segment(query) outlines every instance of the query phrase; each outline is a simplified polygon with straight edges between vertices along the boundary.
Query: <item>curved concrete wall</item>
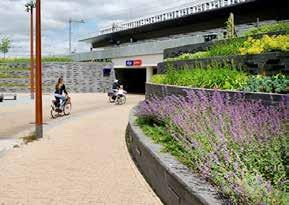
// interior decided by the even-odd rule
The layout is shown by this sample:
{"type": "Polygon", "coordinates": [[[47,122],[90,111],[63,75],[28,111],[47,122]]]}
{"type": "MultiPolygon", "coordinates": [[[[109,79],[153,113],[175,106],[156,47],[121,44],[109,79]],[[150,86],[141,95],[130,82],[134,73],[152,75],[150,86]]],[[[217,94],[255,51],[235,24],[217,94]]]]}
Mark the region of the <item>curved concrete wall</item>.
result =
{"type": "MultiPolygon", "coordinates": [[[[216,91],[212,89],[191,88],[187,87],[181,86],[163,85],[150,83],[146,83],[146,99],[149,99],[153,97],[157,97],[161,99],[167,96],[173,95],[178,96],[186,96],[186,90],[199,91],[203,91],[207,93],[208,95],[212,95],[212,93],[216,91]]],[[[231,97],[231,100],[235,100],[238,101],[239,99],[235,97],[242,92],[244,98],[247,100],[256,101],[260,101],[265,105],[277,105],[284,99],[289,99],[289,94],[286,95],[280,94],[256,93],[250,92],[227,91],[225,91],[227,90],[217,90],[222,93],[231,97]]]]}

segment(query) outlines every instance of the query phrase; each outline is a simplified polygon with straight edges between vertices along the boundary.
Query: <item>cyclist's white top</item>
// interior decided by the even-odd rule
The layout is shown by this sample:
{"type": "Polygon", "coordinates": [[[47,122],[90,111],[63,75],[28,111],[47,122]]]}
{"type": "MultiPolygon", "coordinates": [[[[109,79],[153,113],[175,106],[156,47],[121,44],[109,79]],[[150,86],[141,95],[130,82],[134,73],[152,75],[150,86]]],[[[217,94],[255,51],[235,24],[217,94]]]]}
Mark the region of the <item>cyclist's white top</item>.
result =
{"type": "Polygon", "coordinates": [[[119,89],[117,93],[118,95],[122,95],[126,93],[125,92],[123,89],[119,89]]]}

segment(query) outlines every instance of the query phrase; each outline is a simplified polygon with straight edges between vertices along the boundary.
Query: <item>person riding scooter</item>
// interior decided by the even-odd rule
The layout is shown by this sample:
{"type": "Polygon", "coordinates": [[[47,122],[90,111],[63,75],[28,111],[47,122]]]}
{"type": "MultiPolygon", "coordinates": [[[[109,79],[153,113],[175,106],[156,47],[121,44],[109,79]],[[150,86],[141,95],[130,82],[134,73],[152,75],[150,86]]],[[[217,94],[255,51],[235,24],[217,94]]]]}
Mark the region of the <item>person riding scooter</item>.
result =
{"type": "Polygon", "coordinates": [[[116,94],[118,91],[121,85],[120,85],[118,80],[117,79],[115,80],[114,81],[112,85],[112,89],[113,95],[112,99],[115,100],[116,96],[116,94]]]}

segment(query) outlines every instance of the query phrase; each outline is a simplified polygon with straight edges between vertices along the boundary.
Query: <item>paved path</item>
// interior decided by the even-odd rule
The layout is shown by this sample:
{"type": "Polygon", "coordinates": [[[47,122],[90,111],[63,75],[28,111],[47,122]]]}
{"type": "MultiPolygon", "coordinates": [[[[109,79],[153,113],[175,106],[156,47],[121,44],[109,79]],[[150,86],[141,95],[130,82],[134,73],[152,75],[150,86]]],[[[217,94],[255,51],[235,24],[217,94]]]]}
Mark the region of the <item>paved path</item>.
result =
{"type": "Polygon", "coordinates": [[[72,116],[68,119],[53,122],[45,127],[45,138],[41,140],[20,148],[11,150],[0,159],[0,204],[7,205],[47,205],[84,205],[88,204],[95,205],[157,205],[161,203],[136,168],[131,159],[126,148],[124,136],[129,110],[142,98],[134,96],[129,99],[129,104],[122,106],[103,104],[99,102],[100,106],[92,111],[72,116]]]}
{"type": "MultiPolygon", "coordinates": [[[[0,129],[0,140],[4,138],[8,138],[12,136],[16,135],[24,129],[33,128],[34,116],[34,102],[29,99],[29,95],[18,94],[18,101],[4,101],[4,103],[0,103],[0,120],[1,124],[0,129]]],[[[91,93],[87,94],[71,94],[73,106],[73,115],[96,109],[111,106],[107,102],[107,98],[106,94],[94,94],[91,93]]],[[[43,108],[44,120],[47,124],[51,121],[50,114],[50,108],[52,97],[48,95],[43,95],[43,108]]],[[[140,100],[144,98],[136,95],[131,95],[129,103],[131,104],[135,104],[140,100]]]]}

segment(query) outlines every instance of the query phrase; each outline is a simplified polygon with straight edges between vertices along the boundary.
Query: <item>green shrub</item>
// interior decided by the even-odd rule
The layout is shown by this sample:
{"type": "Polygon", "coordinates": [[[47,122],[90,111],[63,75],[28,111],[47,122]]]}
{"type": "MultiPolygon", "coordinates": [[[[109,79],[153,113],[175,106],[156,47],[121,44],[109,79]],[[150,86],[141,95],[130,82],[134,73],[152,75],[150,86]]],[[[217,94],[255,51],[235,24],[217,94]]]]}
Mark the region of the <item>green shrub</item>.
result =
{"type": "Polygon", "coordinates": [[[27,84],[23,84],[11,83],[0,83],[0,87],[28,87],[28,85],[27,84]]]}
{"type": "Polygon", "coordinates": [[[255,76],[250,76],[248,80],[247,84],[244,88],[245,91],[254,92],[260,92],[279,93],[289,93],[289,76],[278,74],[279,75],[271,76],[263,76],[259,75],[255,76]]]}
{"type": "Polygon", "coordinates": [[[11,70],[16,71],[26,71],[31,69],[29,68],[16,68],[4,67],[0,66],[0,72],[13,71],[11,70]]]}
{"type": "MultiPolygon", "coordinates": [[[[0,63],[26,63],[30,62],[30,58],[4,58],[6,59],[0,58],[0,63]]],[[[72,62],[72,59],[71,59],[67,57],[42,57],[42,62],[72,62]]]]}
{"type": "Polygon", "coordinates": [[[280,22],[276,23],[268,24],[263,25],[258,28],[254,28],[244,33],[246,36],[253,35],[268,33],[279,32],[289,32],[289,22],[280,22]]]}
{"type": "Polygon", "coordinates": [[[210,48],[209,48],[207,52],[198,52],[193,54],[187,53],[181,55],[177,57],[173,58],[166,59],[166,61],[190,60],[192,59],[205,58],[219,56],[245,55],[248,54],[259,54],[267,52],[272,52],[276,51],[287,52],[289,51],[289,34],[284,35],[280,35],[272,36],[265,35],[260,38],[255,38],[251,37],[245,38],[236,38],[224,41],[220,41],[216,43],[210,48]]]}
{"type": "Polygon", "coordinates": [[[12,75],[5,72],[1,72],[1,69],[0,72],[0,79],[3,78],[24,78],[22,79],[27,78],[26,76],[12,75]]]}
{"type": "Polygon", "coordinates": [[[289,76],[278,74],[273,76],[251,75],[241,71],[239,71],[233,67],[228,65],[222,66],[218,64],[213,64],[205,68],[200,67],[194,68],[185,68],[177,70],[170,66],[166,74],[154,75],[151,81],[152,83],[161,84],[192,87],[197,88],[218,89],[231,90],[237,90],[251,92],[259,92],[276,93],[285,94],[289,93],[289,76]]]}
{"type": "Polygon", "coordinates": [[[167,77],[163,74],[156,74],[158,75],[154,75],[151,80],[152,83],[160,84],[164,84],[165,82],[165,78],[167,77]]]}
{"type": "Polygon", "coordinates": [[[288,52],[289,50],[289,34],[285,35],[271,36],[265,35],[260,39],[255,39],[251,37],[248,38],[239,49],[239,51],[241,55],[252,54],[259,54],[267,52],[277,51],[288,52]]]}
{"type": "Polygon", "coordinates": [[[230,40],[219,42],[218,42],[211,47],[208,51],[208,55],[211,57],[216,56],[225,56],[236,55],[240,54],[240,52],[239,50],[242,46],[245,41],[245,39],[241,38],[235,38],[230,40]]]}
{"type": "Polygon", "coordinates": [[[165,75],[157,76],[153,77],[152,82],[162,84],[167,84],[181,86],[185,86],[203,88],[220,89],[237,90],[242,88],[246,83],[248,78],[246,73],[237,70],[233,67],[227,66],[223,66],[216,64],[210,66],[206,68],[187,68],[179,70],[175,70],[171,66],[168,71],[165,75]]]}
{"type": "Polygon", "coordinates": [[[30,135],[23,137],[22,138],[23,142],[25,143],[23,144],[28,144],[37,140],[38,140],[35,132],[31,133],[30,135]]]}
{"type": "Polygon", "coordinates": [[[8,78],[9,76],[7,74],[3,73],[0,72],[0,78],[8,78]]]}
{"type": "Polygon", "coordinates": [[[184,60],[196,59],[205,58],[209,57],[209,56],[208,52],[200,51],[201,52],[192,53],[194,54],[188,53],[186,53],[179,56],[175,58],[171,58],[165,59],[165,61],[169,61],[184,60]]]}

